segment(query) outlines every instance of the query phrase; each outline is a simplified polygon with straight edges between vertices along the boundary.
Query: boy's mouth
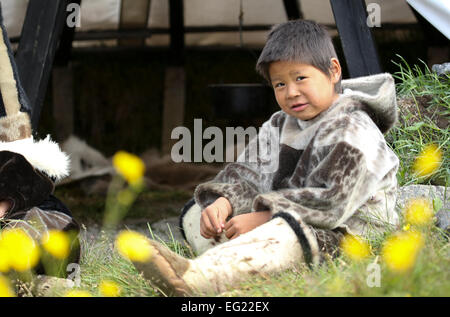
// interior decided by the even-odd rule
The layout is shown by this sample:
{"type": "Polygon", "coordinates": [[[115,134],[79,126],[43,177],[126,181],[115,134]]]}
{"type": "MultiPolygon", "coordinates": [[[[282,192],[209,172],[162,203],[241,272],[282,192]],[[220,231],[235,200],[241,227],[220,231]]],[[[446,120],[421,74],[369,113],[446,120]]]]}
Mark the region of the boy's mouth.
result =
{"type": "Polygon", "coordinates": [[[291,105],[291,110],[296,111],[301,111],[305,109],[308,105],[307,103],[300,103],[296,104],[295,103],[292,107],[291,105]]]}

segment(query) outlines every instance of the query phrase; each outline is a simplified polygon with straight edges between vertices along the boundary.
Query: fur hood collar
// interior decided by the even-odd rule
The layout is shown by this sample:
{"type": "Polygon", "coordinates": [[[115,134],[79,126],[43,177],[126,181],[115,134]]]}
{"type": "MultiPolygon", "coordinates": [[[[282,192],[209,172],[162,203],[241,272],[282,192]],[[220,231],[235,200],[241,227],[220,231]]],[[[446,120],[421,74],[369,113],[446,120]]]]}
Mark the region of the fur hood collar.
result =
{"type": "Polygon", "coordinates": [[[0,151],[9,151],[23,155],[32,166],[38,170],[44,173],[53,180],[58,181],[65,177],[69,174],[69,163],[70,163],[68,155],[61,151],[57,143],[51,140],[49,135],[44,140],[35,141],[32,135],[31,137],[10,142],[0,142],[0,151]]]}
{"type": "Polygon", "coordinates": [[[389,129],[393,127],[398,118],[395,85],[392,75],[388,73],[383,73],[374,75],[355,78],[342,81],[343,96],[348,96],[359,101],[368,107],[367,111],[382,133],[386,133],[389,129]]]}
{"type": "Polygon", "coordinates": [[[311,120],[305,121],[297,119],[298,125],[303,130],[319,122],[325,117],[334,116],[349,111],[354,111],[352,105],[349,109],[348,106],[355,103],[350,101],[357,101],[363,105],[363,109],[372,119],[383,134],[393,127],[398,118],[395,85],[392,75],[387,73],[373,75],[343,80],[342,85],[343,92],[335,102],[327,109],[311,120]]]}

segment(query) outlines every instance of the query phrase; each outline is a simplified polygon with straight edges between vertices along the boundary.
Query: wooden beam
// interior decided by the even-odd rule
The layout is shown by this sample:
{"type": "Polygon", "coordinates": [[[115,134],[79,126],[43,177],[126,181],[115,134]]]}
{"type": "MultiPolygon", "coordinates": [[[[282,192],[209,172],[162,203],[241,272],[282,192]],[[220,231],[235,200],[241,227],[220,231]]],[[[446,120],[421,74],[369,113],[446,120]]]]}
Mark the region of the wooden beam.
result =
{"type": "Polygon", "coordinates": [[[300,0],[283,0],[284,7],[288,18],[288,20],[292,20],[303,19],[303,14],[301,10],[300,4],[300,0]]]}
{"type": "Polygon", "coordinates": [[[29,99],[32,108],[31,115],[31,119],[33,130],[37,128],[42,105],[46,92],[53,64],[55,54],[66,19],[66,6],[68,2],[65,0],[30,0],[28,6],[20,40],[16,56],[16,61],[20,78],[24,89],[29,99]]]}
{"type": "Polygon", "coordinates": [[[349,74],[351,78],[373,74],[381,73],[382,72],[376,48],[370,29],[367,24],[367,14],[364,0],[330,0],[335,20],[340,37],[348,69],[349,74]]]}

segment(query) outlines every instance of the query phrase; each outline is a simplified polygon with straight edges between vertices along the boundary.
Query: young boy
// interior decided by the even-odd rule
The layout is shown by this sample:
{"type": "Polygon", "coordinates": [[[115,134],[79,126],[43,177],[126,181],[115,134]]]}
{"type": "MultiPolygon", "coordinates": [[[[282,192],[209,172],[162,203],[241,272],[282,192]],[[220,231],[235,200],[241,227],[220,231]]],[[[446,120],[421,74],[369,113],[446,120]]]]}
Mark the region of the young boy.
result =
{"type": "Polygon", "coordinates": [[[134,263],[138,268],[162,290],[167,294],[182,295],[218,293],[244,280],[252,274],[277,272],[303,262],[311,266],[319,263],[325,254],[334,255],[344,233],[366,236],[373,230],[382,231],[397,224],[398,218],[394,210],[396,198],[398,159],[387,145],[382,134],[392,127],[397,118],[394,80],[387,73],[341,81],[341,67],[329,36],[322,27],[312,21],[289,21],[273,28],[257,63],[257,69],[271,84],[281,111],[276,112],[262,127],[257,137],[252,140],[238,161],[227,165],[214,179],[197,187],[192,201],[185,206],[180,222],[187,241],[200,256],[191,260],[180,257],[156,242],[151,241],[154,251],[152,258],[148,263],[134,263]],[[265,158],[258,154],[257,162],[245,162],[246,155],[251,154],[252,142],[257,142],[259,147],[275,142],[280,150],[265,158]],[[276,171],[265,168],[274,161],[279,162],[276,171]]]}
{"type": "MultiPolygon", "coordinates": [[[[51,141],[49,137],[43,140],[36,141],[32,134],[30,118],[31,109],[25,93],[20,83],[18,72],[4,25],[0,5],[0,230],[11,228],[20,228],[24,230],[38,242],[50,229],[74,232],[74,237],[67,263],[78,262],[80,255],[80,249],[77,236],[79,231],[79,226],[65,205],[52,195],[56,182],[69,174],[69,157],[61,151],[58,145],[51,141]]],[[[38,274],[46,274],[42,266],[38,266],[36,270],[38,274]]]]}

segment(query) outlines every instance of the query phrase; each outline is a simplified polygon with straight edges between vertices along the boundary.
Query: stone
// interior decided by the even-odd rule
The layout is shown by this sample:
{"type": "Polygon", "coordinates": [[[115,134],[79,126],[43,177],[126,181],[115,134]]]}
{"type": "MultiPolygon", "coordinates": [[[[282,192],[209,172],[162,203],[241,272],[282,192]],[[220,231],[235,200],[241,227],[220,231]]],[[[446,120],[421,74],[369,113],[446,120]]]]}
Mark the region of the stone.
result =
{"type": "Polygon", "coordinates": [[[183,244],[184,243],[184,239],[181,233],[179,225],[179,217],[171,217],[151,224],[150,226],[152,230],[152,232],[156,239],[160,239],[166,242],[171,242],[174,240],[183,244]]]}
{"type": "Polygon", "coordinates": [[[441,186],[423,185],[407,185],[409,186],[400,187],[398,192],[397,205],[399,210],[403,210],[407,201],[413,198],[428,198],[437,203],[438,200],[440,200],[442,204],[435,214],[436,220],[436,225],[443,230],[450,230],[450,191],[448,187],[441,186]]]}
{"type": "Polygon", "coordinates": [[[440,64],[436,64],[432,66],[432,71],[436,73],[440,76],[446,74],[450,74],[450,62],[445,62],[447,63],[440,64]]]}

